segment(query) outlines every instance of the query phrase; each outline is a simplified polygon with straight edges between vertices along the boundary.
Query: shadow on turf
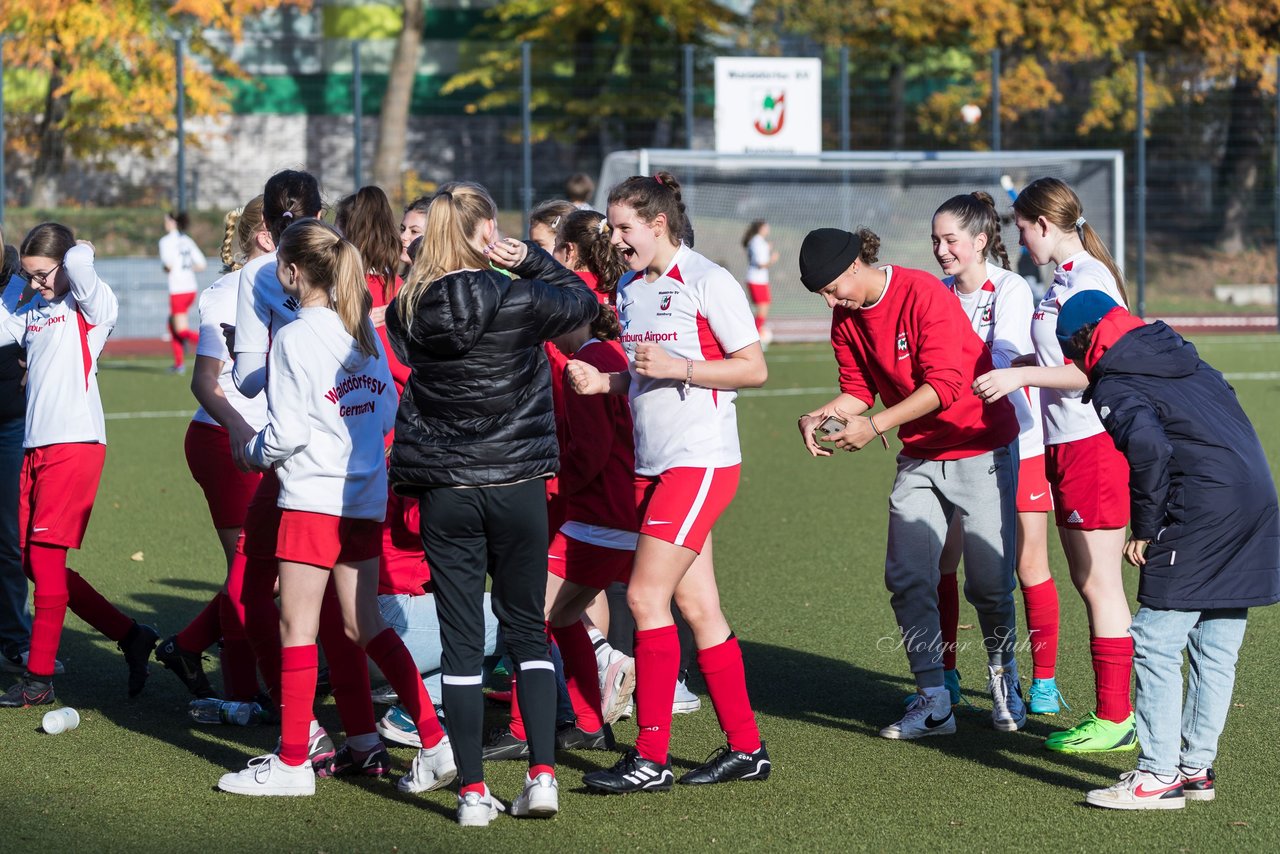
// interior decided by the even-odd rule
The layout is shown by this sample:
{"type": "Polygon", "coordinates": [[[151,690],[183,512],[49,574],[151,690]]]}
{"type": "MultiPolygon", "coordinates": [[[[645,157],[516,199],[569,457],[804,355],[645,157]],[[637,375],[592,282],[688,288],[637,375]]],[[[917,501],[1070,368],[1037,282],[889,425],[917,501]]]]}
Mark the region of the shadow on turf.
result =
{"type": "MultiPolygon", "coordinates": [[[[880,742],[879,729],[903,715],[903,698],[914,689],[906,678],[867,670],[847,661],[778,646],[741,641],[754,708],[760,713],[845,732],[849,737],[832,740],[831,754],[857,763],[859,744],[870,738],[880,742]]],[[[966,690],[969,701],[987,706],[957,707],[958,734],[918,739],[902,746],[905,751],[917,746],[980,765],[1016,773],[1039,782],[1076,789],[1094,779],[1115,779],[1115,767],[1081,754],[1050,753],[1043,748],[1043,737],[1069,723],[1030,717],[1026,728],[1016,733],[1000,733],[990,727],[989,704],[984,693],[966,690]],[[1060,772],[1044,766],[1046,757],[1062,767],[1060,772]]],[[[770,751],[776,757],[785,755],[785,742],[774,741],[766,730],[762,735],[770,744],[770,751]]]]}

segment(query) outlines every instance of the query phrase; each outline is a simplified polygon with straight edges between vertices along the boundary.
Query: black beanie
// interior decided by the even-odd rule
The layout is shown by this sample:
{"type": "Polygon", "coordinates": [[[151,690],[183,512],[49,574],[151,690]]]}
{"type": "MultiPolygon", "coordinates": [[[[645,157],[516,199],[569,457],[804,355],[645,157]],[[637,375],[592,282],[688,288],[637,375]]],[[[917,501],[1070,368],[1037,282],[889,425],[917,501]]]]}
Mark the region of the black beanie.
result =
{"type": "Polygon", "coordinates": [[[824,228],[811,231],[803,241],[799,258],[801,281],[809,291],[816,293],[826,287],[849,268],[860,255],[862,241],[858,235],[840,229],[824,228]]]}

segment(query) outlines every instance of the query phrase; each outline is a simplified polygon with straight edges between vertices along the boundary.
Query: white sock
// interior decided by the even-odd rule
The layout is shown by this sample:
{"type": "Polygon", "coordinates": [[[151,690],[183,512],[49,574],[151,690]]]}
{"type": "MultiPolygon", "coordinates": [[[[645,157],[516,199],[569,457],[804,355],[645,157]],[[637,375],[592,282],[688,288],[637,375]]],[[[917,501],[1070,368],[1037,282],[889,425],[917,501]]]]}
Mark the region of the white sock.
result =
{"type": "Polygon", "coordinates": [[[315,734],[322,729],[317,719],[313,719],[310,724],[309,734],[312,738],[315,734]]]}

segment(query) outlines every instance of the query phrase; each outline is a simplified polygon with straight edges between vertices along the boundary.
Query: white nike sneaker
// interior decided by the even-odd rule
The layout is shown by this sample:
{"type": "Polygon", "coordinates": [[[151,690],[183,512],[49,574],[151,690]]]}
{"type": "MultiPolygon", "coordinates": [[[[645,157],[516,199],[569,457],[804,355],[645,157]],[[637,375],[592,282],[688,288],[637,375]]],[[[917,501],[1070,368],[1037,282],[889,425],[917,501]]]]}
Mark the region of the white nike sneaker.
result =
{"type": "Polygon", "coordinates": [[[433,748],[419,748],[408,772],[397,781],[397,787],[400,791],[408,793],[418,793],[435,790],[444,787],[454,780],[457,774],[457,770],[449,738],[445,735],[433,748]]]}
{"type": "Polygon", "coordinates": [[[531,779],[526,776],[523,792],[512,803],[510,812],[513,817],[551,817],[558,813],[558,782],[553,774],[544,772],[531,779]]]}
{"type": "Polygon", "coordinates": [[[902,719],[880,730],[880,737],[905,740],[935,735],[954,734],[957,729],[948,691],[944,686],[936,689],[924,689],[907,705],[905,714],[902,719]]]}
{"type": "Polygon", "coordinates": [[[609,655],[608,663],[599,673],[604,724],[612,724],[621,718],[626,707],[631,701],[635,685],[635,659],[616,650],[612,650],[609,655]]]}
{"type": "Polygon", "coordinates": [[[465,827],[487,827],[497,815],[506,810],[501,802],[493,796],[486,786],[484,793],[472,792],[458,796],[457,820],[459,825],[465,827]]]}
{"type": "Polygon", "coordinates": [[[1180,774],[1173,774],[1171,783],[1164,781],[1147,771],[1135,770],[1122,775],[1118,783],[1108,788],[1089,791],[1086,796],[1086,803],[1104,808],[1130,810],[1165,809],[1182,809],[1185,805],[1184,783],[1180,774]]]}
{"type": "Polygon", "coordinates": [[[989,682],[987,686],[993,701],[992,722],[994,728],[1001,731],[1011,732],[1019,730],[1025,725],[1027,718],[1027,710],[1022,695],[1015,661],[1011,661],[1003,667],[988,665],[989,682]]]}
{"type": "Polygon", "coordinates": [[[223,775],[218,782],[218,788],[223,791],[250,796],[309,796],[315,794],[315,776],[310,760],[299,766],[286,765],[277,754],[267,754],[250,760],[246,769],[223,775]]]}
{"type": "Polygon", "coordinates": [[[688,689],[685,678],[680,678],[676,684],[672,710],[672,714],[688,714],[696,712],[701,708],[701,701],[699,697],[688,689]]]}

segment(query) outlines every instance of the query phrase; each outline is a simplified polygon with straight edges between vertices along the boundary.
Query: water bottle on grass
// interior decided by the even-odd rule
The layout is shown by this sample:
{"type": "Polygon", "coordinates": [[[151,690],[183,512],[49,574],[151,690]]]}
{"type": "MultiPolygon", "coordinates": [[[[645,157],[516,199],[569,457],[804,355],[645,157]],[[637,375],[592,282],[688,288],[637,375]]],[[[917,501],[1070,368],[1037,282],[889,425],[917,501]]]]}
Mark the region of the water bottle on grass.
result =
{"type": "Polygon", "coordinates": [[[264,713],[262,707],[257,702],[248,702],[226,701],[214,698],[192,700],[189,706],[189,715],[195,722],[205,724],[226,724],[244,726],[258,723],[264,713]]]}

